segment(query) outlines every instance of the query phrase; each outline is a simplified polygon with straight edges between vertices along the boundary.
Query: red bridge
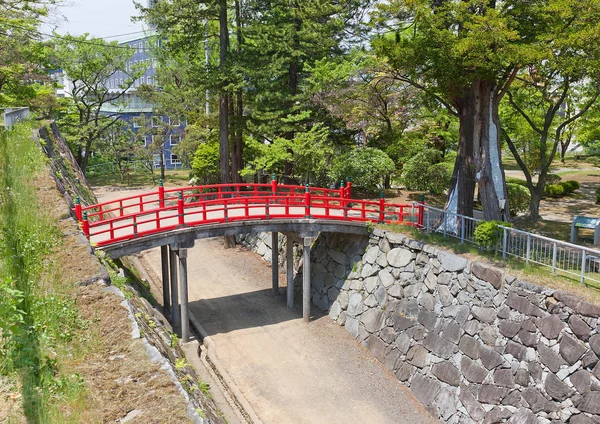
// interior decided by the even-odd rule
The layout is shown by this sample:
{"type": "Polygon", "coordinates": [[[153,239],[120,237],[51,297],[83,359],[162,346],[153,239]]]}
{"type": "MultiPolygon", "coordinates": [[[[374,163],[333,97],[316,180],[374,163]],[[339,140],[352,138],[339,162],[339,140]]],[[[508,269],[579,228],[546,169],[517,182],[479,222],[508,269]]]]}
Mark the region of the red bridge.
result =
{"type": "MultiPolygon", "coordinates": [[[[339,189],[331,189],[292,185],[283,185],[274,180],[269,184],[224,184],[165,189],[161,184],[156,191],[84,207],[77,201],[75,213],[83,231],[93,245],[104,250],[112,259],[133,254],[152,248],[161,247],[164,310],[170,310],[172,323],[176,328],[180,325],[183,338],[188,338],[187,299],[187,249],[193,247],[196,239],[254,232],[272,232],[273,291],[279,294],[278,249],[278,232],[287,235],[287,263],[293,264],[292,255],[293,242],[299,242],[304,248],[303,275],[303,315],[307,322],[310,316],[310,252],[312,241],[320,232],[334,232],[367,235],[369,231],[369,223],[393,223],[420,227],[423,223],[423,207],[419,204],[396,204],[386,202],[383,197],[377,201],[353,199],[351,182],[339,189]],[[178,306],[181,300],[181,317],[178,306]]],[[[293,304],[293,268],[287,267],[287,303],[290,308],[293,304]]]]}

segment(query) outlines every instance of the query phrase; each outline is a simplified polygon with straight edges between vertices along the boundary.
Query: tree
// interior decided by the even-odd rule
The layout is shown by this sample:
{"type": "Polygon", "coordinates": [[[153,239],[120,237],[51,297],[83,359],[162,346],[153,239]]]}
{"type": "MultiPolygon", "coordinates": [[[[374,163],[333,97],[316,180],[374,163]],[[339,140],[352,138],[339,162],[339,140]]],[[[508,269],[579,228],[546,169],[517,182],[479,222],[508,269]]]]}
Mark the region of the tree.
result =
{"type": "Polygon", "coordinates": [[[91,38],[87,34],[80,36],[58,36],[55,47],[56,65],[62,69],[73,84],[68,96],[72,99],[72,112],[73,118],[70,123],[66,121],[67,134],[71,138],[78,162],[84,174],[96,141],[119,120],[119,114],[120,102],[127,91],[133,86],[136,79],[143,75],[145,65],[141,63],[128,67],[126,65],[133,52],[129,47],[119,46],[117,42],[108,43],[102,39],[91,38]],[[115,89],[108,89],[108,79],[119,71],[125,73],[128,77],[115,89]],[[106,110],[110,108],[112,112],[106,110]]]}
{"type": "Polygon", "coordinates": [[[135,158],[137,151],[135,140],[135,136],[128,123],[122,120],[118,120],[109,130],[103,132],[99,140],[100,141],[98,151],[103,156],[109,158],[112,162],[116,163],[120,173],[121,183],[125,182],[125,178],[127,178],[127,184],[130,185],[130,175],[132,162],[135,158]]]}

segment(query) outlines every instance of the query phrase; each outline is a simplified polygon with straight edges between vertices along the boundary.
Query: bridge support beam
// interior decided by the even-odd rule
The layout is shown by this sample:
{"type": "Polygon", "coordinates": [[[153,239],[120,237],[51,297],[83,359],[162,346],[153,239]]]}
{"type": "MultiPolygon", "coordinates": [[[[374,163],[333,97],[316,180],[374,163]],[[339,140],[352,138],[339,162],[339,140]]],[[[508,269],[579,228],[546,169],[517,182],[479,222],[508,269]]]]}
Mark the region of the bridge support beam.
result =
{"type": "Polygon", "coordinates": [[[279,253],[278,238],[278,232],[274,231],[271,234],[271,245],[272,255],[271,259],[272,271],[272,284],[273,294],[278,295],[279,293],[279,271],[278,266],[279,260],[278,251],[279,253]]]}
{"type": "Polygon", "coordinates": [[[169,286],[170,282],[169,271],[169,257],[168,246],[164,245],[166,246],[161,246],[161,256],[162,278],[163,302],[163,313],[165,317],[169,314],[170,310],[170,291],[169,286]]]}
{"type": "Polygon", "coordinates": [[[187,267],[187,249],[180,249],[177,254],[179,261],[179,277],[180,287],[181,309],[181,336],[183,343],[187,343],[189,340],[189,329],[188,306],[188,281],[187,274],[188,276],[187,267]]]}
{"type": "Polygon", "coordinates": [[[303,319],[306,323],[310,322],[311,283],[311,269],[310,258],[312,239],[311,237],[304,237],[303,242],[303,319]]]}
{"type": "Polygon", "coordinates": [[[180,322],[179,309],[178,288],[177,267],[178,269],[177,251],[171,246],[169,246],[170,266],[171,299],[171,325],[175,328],[179,328],[180,322]]]}
{"type": "Polygon", "coordinates": [[[289,232],[286,236],[286,274],[287,280],[287,308],[293,308],[294,304],[294,272],[293,249],[293,245],[294,241],[289,232]]]}

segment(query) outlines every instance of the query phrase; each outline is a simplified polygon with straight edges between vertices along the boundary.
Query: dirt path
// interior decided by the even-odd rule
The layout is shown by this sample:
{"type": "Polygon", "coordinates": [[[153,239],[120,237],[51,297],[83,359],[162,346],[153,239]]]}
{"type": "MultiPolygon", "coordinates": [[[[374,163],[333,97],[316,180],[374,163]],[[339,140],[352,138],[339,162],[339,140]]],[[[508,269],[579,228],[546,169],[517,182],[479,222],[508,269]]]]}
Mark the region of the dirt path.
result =
{"type": "MultiPolygon", "coordinates": [[[[215,343],[220,361],[264,423],[421,423],[434,422],[409,392],[362,347],[341,328],[327,317],[316,318],[308,326],[301,321],[301,309],[287,310],[283,296],[274,296],[270,290],[270,268],[254,254],[241,249],[225,250],[218,239],[197,240],[196,247],[190,250],[188,260],[191,310],[199,319],[215,343]]],[[[160,257],[157,249],[146,254],[149,263],[160,273],[160,257]]]]}

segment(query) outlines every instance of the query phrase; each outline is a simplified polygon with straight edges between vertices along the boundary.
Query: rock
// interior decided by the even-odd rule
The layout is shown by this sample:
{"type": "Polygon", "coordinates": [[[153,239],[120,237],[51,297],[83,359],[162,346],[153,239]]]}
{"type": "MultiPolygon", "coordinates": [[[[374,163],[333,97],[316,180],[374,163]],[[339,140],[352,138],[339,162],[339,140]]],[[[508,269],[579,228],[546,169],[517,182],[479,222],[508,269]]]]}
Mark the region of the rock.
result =
{"type": "Polygon", "coordinates": [[[440,302],[444,307],[449,306],[451,305],[454,298],[449,289],[447,286],[439,285],[438,288],[438,294],[440,302]]]}
{"type": "Polygon", "coordinates": [[[427,363],[427,359],[428,351],[423,347],[419,345],[414,345],[408,352],[406,356],[407,361],[411,364],[419,368],[423,368],[427,363]]]}
{"type": "Polygon", "coordinates": [[[418,314],[417,319],[419,323],[420,323],[426,328],[430,331],[434,329],[438,318],[438,315],[433,312],[430,312],[426,310],[422,309],[421,309],[418,314]]]}
{"type": "Polygon", "coordinates": [[[395,233],[386,233],[386,237],[389,243],[396,244],[403,244],[405,240],[408,240],[407,237],[401,234],[395,233]]]}
{"type": "Polygon", "coordinates": [[[392,327],[384,327],[379,334],[379,337],[388,345],[392,343],[396,340],[397,336],[395,332],[392,327]]]}
{"type": "Polygon", "coordinates": [[[569,325],[575,335],[580,339],[584,341],[588,340],[590,336],[591,329],[579,316],[575,315],[571,315],[569,319],[569,325]]]}
{"type": "Polygon", "coordinates": [[[542,376],[542,368],[540,364],[536,361],[534,362],[529,362],[527,365],[529,373],[536,383],[540,383],[542,376]]]}
{"type": "Polygon", "coordinates": [[[510,411],[506,408],[495,407],[490,411],[486,414],[485,421],[484,419],[483,424],[495,424],[503,422],[505,418],[509,418],[512,415],[510,411]]]}
{"type": "Polygon", "coordinates": [[[479,349],[481,344],[474,338],[467,335],[463,335],[459,343],[459,348],[461,351],[472,359],[475,360],[479,359],[479,349]]]}
{"type": "Polygon", "coordinates": [[[421,305],[421,306],[429,311],[433,311],[435,307],[435,300],[431,294],[426,292],[425,293],[421,293],[418,298],[419,305],[421,305]]]}
{"type": "Polygon", "coordinates": [[[565,333],[562,337],[560,344],[560,349],[559,351],[562,357],[571,365],[575,364],[581,357],[586,351],[586,347],[580,341],[565,333]]]}
{"type": "Polygon", "coordinates": [[[461,385],[460,390],[459,399],[467,411],[471,419],[476,422],[480,422],[485,416],[485,411],[479,402],[475,398],[467,386],[461,385]]]}
{"type": "Polygon", "coordinates": [[[586,370],[578,370],[569,377],[570,382],[571,382],[576,390],[581,394],[588,393],[591,389],[591,377],[590,373],[586,370]]]}
{"type": "Polygon", "coordinates": [[[525,401],[529,406],[529,407],[534,413],[538,413],[539,411],[543,410],[547,401],[545,397],[541,393],[539,390],[533,387],[529,387],[522,391],[522,396],[525,401]]]}
{"type": "Polygon", "coordinates": [[[508,338],[512,338],[513,337],[518,333],[521,328],[521,323],[505,319],[500,322],[499,326],[499,330],[501,334],[508,338]]]}
{"type": "Polygon", "coordinates": [[[385,355],[386,345],[378,336],[372,335],[366,339],[365,344],[374,357],[378,360],[383,363],[385,360],[385,355]]]}
{"type": "Polygon", "coordinates": [[[574,394],[572,389],[569,388],[566,384],[553,374],[549,373],[546,378],[544,386],[544,389],[549,396],[558,401],[561,402],[567,398],[574,394]]]}
{"type": "Polygon", "coordinates": [[[557,354],[550,348],[540,341],[538,342],[537,349],[541,363],[547,367],[551,372],[555,373],[559,371],[561,365],[566,365],[567,363],[557,354]]]}
{"type": "Polygon", "coordinates": [[[403,267],[407,265],[411,262],[412,258],[412,254],[409,250],[401,248],[394,248],[387,253],[387,260],[390,265],[394,267],[399,268],[403,267]]]}
{"type": "Polygon", "coordinates": [[[472,360],[465,356],[462,356],[461,361],[461,373],[469,382],[478,384],[482,383],[487,376],[489,372],[475,361],[472,360]]]}
{"type": "Polygon", "coordinates": [[[385,356],[385,360],[384,364],[389,371],[393,372],[395,368],[395,366],[401,355],[399,351],[396,349],[391,349],[391,351],[388,347],[386,350],[387,352],[385,356]]]}
{"type": "Polygon", "coordinates": [[[442,268],[447,271],[451,272],[455,272],[463,270],[467,265],[468,261],[464,258],[448,253],[443,252],[438,255],[438,257],[441,263],[442,268]]]}
{"type": "Polygon", "coordinates": [[[595,422],[594,421],[583,414],[579,414],[577,415],[572,415],[569,421],[569,424],[595,424],[595,422]]]}
{"type": "Polygon", "coordinates": [[[498,369],[494,372],[493,379],[494,377],[494,382],[497,386],[509,388],[514,388],[515,384],[514,377],[511,369],[510,368],[506,369],[498,369]]]}
{"type": "Polygon", "coordinates": [[[463,326],[466,333],[472,336],[473,336],[478,333],[481,325],[478,320],[470,320],[463,326]]]}
{"type": "Polygon", "coordinates": [[[582,400],[575,406],[581,411],[586,412],[592,414],[600,415],[600,391],[594,391],[583,394],[582,400]]]}
{"type": "Polygon", "coordinates": [[[363,257],[363,261],[370,264],[374,264],[380,252],[378,247],[376,246],[371,246],[367,251],[363,257]]]}
{"type": "Polygon", "coordinates": [[[342,310],[346,310],[348,308],[349,300],[349,296],[347,291],[342,291],[339,295],[337,299],[342,309],[342,310]]]}
{"type": "Polygon", "coordinates": [[[546,317],[538,320],[536,324],[543,336],[550,340],[557,339],[560,333],[565,327],[565,325],[560,319],[557,315],[549,315],[546,317]]]}
{"type": "Polygon", "coordinates": [[[370,309],[363,313],[360,320],[364,324],[365,328],[369,333],[373,333],[378,331],[382,329],[384,325],[384,315],[382,311],[377,309],[370,309]]]}
{"type": "Polygon", "coordinates": [[[582,357],[582,366],[586,368],[590,368],[594,366],[598,363],[599,358],[598,357],[594,352],[590,350],[582,357]]]}
{"type": "Polygon", "coordinates": [[[471,265],[471,272],[478,278],[491,284],[494,288],[499,289],[501,288],[503,280],[503,275],[501,271],[486,264],[480,262],[476,262],[471,265]]]}
{"type": "Polygon", "coordinates": [[[485,325],[482,331],[479,332],[479,336],[483,342],[487,345],[492,346],[496,345],[499,334],[496,326],[490,325],[485,325]]]}
{"type": "Polygon", "coordinates": [[[398,284],[395,284],[389,288],[387,294],[392,297],[398,299],[403,298],[404,296],[404,292],[402,287],[398,284]]]}
{"type": "Polygon", "coordinates": [[[461,375],[457,368],[453,364],[448,361],[444,361],[434,365],[431,370],[432,374],[442,381],[453,386],[458,387],[460,383],[461,379],[461,375]]]}
{"type": "Polygon", "coordinates": [[[334,261],[339,264],[344,265],[345,265],[346,261],[346,256],[343,252],[332,249],[328,250],[328,254],[331,258],[334,261]]]}
{"type": "Polygon", "coordinates": [[[342,311],[340,304],[337,301],[333,303],[329,311],[329,315],[331,319],[336,320],[339,316],[339,315],[342,311]]]}
{"type": "Polygon", "coordinates": [[[355,338],[358,337],[358,331],[359,323],[357,319],[353,317],[349,316],[347,316],[345,324],[345,327],[348,333],[355,338]]]}
{"type": "Polygon", "coordinates": [[[401,332],[415,325],[416,323],[414,320],[406,318],[406,317],[397,314],[392,317],[394,330],[398,332],[401,332]]]}
{"type": "Polygon", "coordinates": [[[387,300],[387,296],[386,289],[381,285],[374,291],[374,296],[379,306],[383,306],[385,305],[387,300]]]}
{"type": "Polygon", "coordinates": [[[337,299],[340,293],[340,291],[337,287],[333,286],[335,287],[330,287],[327,292],[327,296],[328,300],[332,303],[337,299]]]}
{"type": "Polygon", "coordinates": [[[355,292],[350,295],[349,300],[347,312],[348,316],[352,317],[356,317],[362,313],[363,309],[363,299],[361,294],[355,292]]]}
{"type": "Polygon", "coordinates": [[[538,341],[538,335],[524,330],[520,330],[518,335],[519,339],[523,345],[531,347],[536,346],[536,345],[538,341]]]}
{"type": "Polygon", "coordinates": [[[543,317],[545,314],[539,307],[532,304],[526,297],[520,296],[513,292],[510,292],[507,299],[507,305],[525,315],[532,316],[543,317]]]}
{"type": "Polygon", "coordinates": [[[561,291],[557,291],[553,294],[556,299],[572,309],[576,312],[582,315],[591,317],[596,318],[600,317],[600,306],[591,304],[584,301],[579,297],[570,293],[565,292],[561,291]]]}
{"type": "Polygon", "coordinates": [[[413,377],[410,388],[415,397],[425,405],[427,406],[432,404],[436,397],[441,385],[438,381],[417,374],[413,377]]]}
{"type": "Polygon", "coordinates": [[[447,421],[456,411],[457,406],[456,404],[457,398],[455,392],[447,389],[441,389],[435,401],[435,404],[438,408],[439,414],[442,420],[447,421]]]}
{"type": "Polygon", "coordinates": [[[392,275],[388,270],[384,268],[380,271],[378,275],[382,283],[385,288],[389,288],[391,286],[395,283],[395,279],[392,275]]]}
{"type": "Polygon", "coordinates": [[[480,345],[479,350],[479,357],[483,365],[486,369],[491,370],[497,367],[503,363],[503,359],[501,355],[493,349],[480,345]]]}
{"type": "Polygon", "coordinates": [[[402,354],[406,354],[408,350],[410,345],[411,339],[409,335],[405,333],[401,333],[403,334],[398,335],[394,343],[402,354]]]}
{"type": "Polygon", "coordinates": [[[517,372],[515,378],[515,382],[516,384],[521,386],[526,387],[529,385],[530,374],[528,370],[523,368],[519,368],[517,372]]]}
{"type": "Polygon", "coordinates": [[[460,326],[456,323],[452,321],[452,322],[448,323],[448,324],[441,334],[443,338],[453,343],[458,343],[460,339],[461,334],[461,330],[460,326]]]}
{"type": "Polygon", "coordinates": [[[405,304],[404,305],[404,312],[407,317],[416,317],[419,311],[419,308],[417,300],[413,298],[414,299],[407,300],[405,304]]]}
{"type": "Polygon", "coordinates": [[[524,408],[519,408],[512,416],[507,423],[516,424],[538,424],[538,419],[536,415],[528,409],[524,408]]]}
{"type": "Polygon", "coordinates": [[[398,365],[398,367],[394,374],[398,380],[402,381],[403,382],[407,381],[414,373],[417,369],[415,367],[405,362],[401,361],[398,365]]]}
{"type": "Polygon", "coordinates": [[[600,356],[600,334],[596,334],[592,336],[591,337],[589,341],[590,348],[594,351],[595,354],[600,356]]]}
{"type": "Polygon", "coordinates": [[[478,394],[478,398],[479,402],[484,403],[495,405],[499,405],[501,401],[508,393],[508,389],[504,388],[496,387],[495,385],[487,384],[483,384],[480,388],[478,394]]]}
{"type": "Polygon", "coordinates": [[[433,332],[430,332],[425,339],[423,343],[424,346],[435,355],[445,359],[449,359],[458,349],[456,345],[444,339],[433,332]]]}
{"type": "Polygon", "coordinates": [[[495,310],[492,308],[486,308],[477,306],[473,306],[471,309],[473,316],[480,321],[487,323],[491,323],[495,320],[497,315],[495,310]]]}
{"type": "Polygon", "coordinates": [[[376,276],[371,276],[373,277],[369,277],[364,280],[364,288],[367,293],[372,294],[375,290],[378,285],[380,279],[376,276]]]}

